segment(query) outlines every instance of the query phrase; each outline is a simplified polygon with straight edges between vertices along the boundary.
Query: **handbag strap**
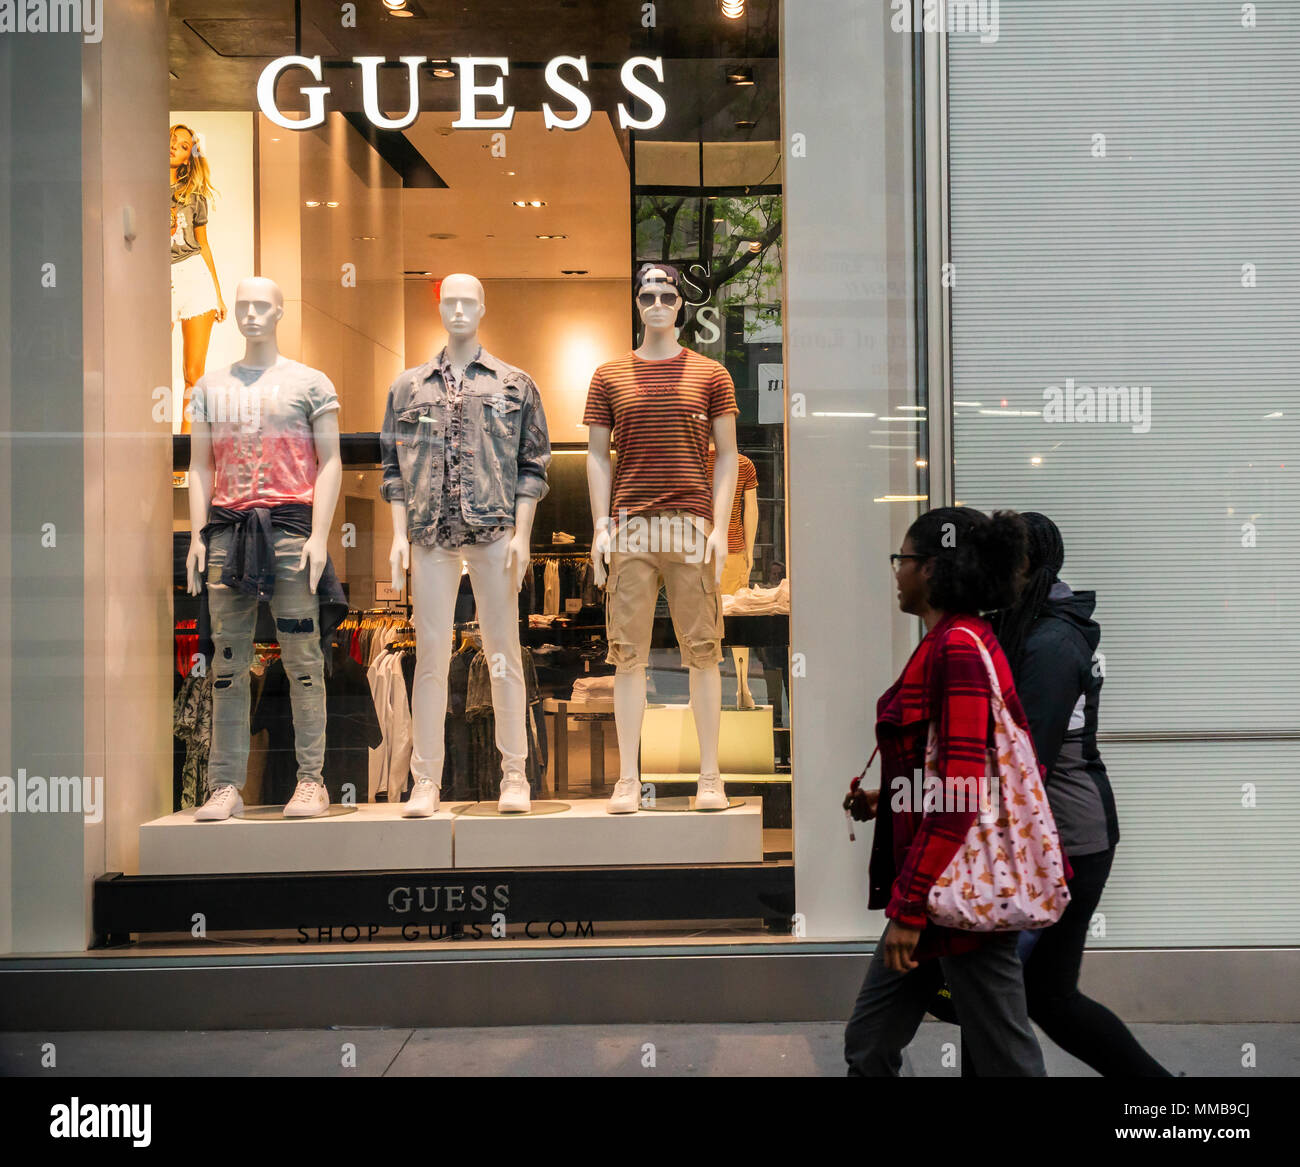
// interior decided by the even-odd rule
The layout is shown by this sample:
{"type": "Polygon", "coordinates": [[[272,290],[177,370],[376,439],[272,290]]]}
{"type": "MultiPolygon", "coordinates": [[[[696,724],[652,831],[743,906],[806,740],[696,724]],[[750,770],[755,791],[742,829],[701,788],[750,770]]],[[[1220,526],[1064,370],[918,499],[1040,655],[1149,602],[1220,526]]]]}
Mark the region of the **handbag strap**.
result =
{"type": "Polygon", "coordinates": [[[993,696],[999,703],[1003,703],[1003,697],[996,669],[985,645],[976,631],[966,626],[955,625],[953,630],[966,632],[975,642],[986,669],[991,686],[993,696]]]}

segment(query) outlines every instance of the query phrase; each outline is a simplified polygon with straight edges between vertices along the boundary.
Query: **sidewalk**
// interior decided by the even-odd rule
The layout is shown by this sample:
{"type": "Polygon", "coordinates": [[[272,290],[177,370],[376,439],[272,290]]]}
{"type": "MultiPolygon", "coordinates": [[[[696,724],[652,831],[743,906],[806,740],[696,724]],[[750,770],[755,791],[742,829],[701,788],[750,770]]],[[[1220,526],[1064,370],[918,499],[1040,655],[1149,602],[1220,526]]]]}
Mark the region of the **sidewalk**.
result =
{"type": "MultiPolygon", "coordinates": [[[[335,1076],[632,1076],[652,1074],[675,1076],[842,1076],[842,1025],[818,1023],[611,1025],[465,1029],[361,1029],[269,1031],[0,1033],[0,1075],[335,1076]],[[42,1044],[53,1042],[56,1067],[42,1068],[42,1044]]],[[[1231,1024],[1227,1025],[1149,1024],[1130,1027],[1145,1047],[1175,1074],[1254,1077],[1300,1076],[1300,1024],[1231,1024]],[[1254,1049],[1255,1068],[1243,1067],[1244,1045],[1254,1049]]],[[[954,1076],[958,1035],[955,1026],[927,1021],[907,1052],[913,1074],[954,1076]]],[[[1092,1072],[1039,1035],[1050,1076],[1092,1076],[1092,1072]]]]}

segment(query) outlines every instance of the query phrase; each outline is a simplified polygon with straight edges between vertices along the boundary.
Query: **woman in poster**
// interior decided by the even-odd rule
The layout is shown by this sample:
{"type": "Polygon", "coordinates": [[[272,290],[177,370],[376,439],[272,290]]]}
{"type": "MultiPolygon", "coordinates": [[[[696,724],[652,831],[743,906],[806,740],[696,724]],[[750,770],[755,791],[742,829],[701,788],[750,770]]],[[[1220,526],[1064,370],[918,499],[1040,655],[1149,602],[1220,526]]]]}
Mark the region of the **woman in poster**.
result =
{"type": "Polygon", "coordinates": [[[226,307],[221,295],[215,262],[207,240],[208,203],[215,194],[201,137],[184,124],[174,124],[170,131],[171,215],[171,265],[172,325],[181,320],[183,343],[184,408],[180,433],[190,433],[190,401],[194,384],[204,372],[212,326],[226,317],[226,307]]]}

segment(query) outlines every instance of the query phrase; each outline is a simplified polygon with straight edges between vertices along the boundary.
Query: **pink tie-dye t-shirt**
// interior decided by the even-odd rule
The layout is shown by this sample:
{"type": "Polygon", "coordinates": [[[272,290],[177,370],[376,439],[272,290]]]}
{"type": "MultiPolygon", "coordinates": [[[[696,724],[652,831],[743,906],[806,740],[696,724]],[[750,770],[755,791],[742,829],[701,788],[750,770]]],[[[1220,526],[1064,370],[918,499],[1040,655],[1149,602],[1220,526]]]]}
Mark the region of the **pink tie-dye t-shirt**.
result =
{"type": "Polygon", "coordinates": [[[275,366],[263,369],[237,364],[203,375],[195,385],[192,398],[193,419],[210,425],[215,469],[211,505],[239,509],[312,502],[317,469],[317,455],[311,422],[323,414],[340,408],[335,388],[324,373],[282,356],[275,366]]]}

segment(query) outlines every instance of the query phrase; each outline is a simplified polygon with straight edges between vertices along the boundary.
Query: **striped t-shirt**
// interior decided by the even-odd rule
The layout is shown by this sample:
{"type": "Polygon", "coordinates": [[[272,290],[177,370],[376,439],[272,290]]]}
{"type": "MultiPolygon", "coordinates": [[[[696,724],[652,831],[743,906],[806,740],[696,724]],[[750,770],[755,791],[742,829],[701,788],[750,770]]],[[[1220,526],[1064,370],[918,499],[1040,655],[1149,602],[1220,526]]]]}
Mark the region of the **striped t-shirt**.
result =
{"type": "Polygon", "coordinates": [[[714,417],[739,412],[730,375],[720,363],[684,347],[674,358],[650,361],[629,353],[598,368],[592,377],[583,420],[586,425],[610,428],[617,456],[612,487],[611,514],[616,520],[622,510],[632,514],[679,509],[711,521],[713,512],[712,487],[708,467],[709,440],[714,417]]]}
{"type": "MultiPolygon", "coordinates": [[[[753,462],[746,456],[738,453],[738,469],[737,484],[730,518],[728,534],[728,551],[732,553],[742,552],[746,550],[743,521],[744,513],[744,493],[748,490],[756,490],[758,485],[757,473],[753,462]]],[[[709,448],[707,470],[711,494],[715,463],[716,450],[709,448]]]]}

